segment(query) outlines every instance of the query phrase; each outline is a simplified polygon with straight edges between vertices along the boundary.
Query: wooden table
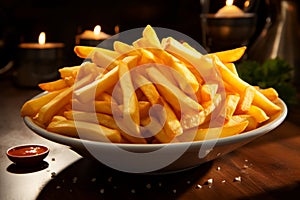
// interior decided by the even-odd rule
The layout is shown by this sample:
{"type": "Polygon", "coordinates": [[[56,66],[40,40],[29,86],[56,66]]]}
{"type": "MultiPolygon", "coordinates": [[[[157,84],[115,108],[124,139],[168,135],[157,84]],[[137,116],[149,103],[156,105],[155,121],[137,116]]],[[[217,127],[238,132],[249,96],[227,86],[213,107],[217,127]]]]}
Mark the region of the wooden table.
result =
{"type": "Polygon", "coordinates": [[[34,199],[150,199],[241,199],[290,199],[294,197],[299,200],[300,190],[300,130],[299,109],[290,110],[287,118],[283,124],[273,131],[234,151],[217,159],[190,170],[178,173],[159,175],[128,174],[111,169],[94,160],[83,158],[66,146],[49,141],[35,134],[27,128],[19,114],[20,108],[25,101],[41,91],[34,89],[23,89],[14,87],[9,77],[0,77],[0,103],[1,107],[0,124],[0,200],[21,199],[29,200],[34,199]],[[9,147],[25,143],[40,143],[50,146],[50,152],[45,161],[36,167],[27,169],[17,167],[6,157],[5,152],[9,147]]]}

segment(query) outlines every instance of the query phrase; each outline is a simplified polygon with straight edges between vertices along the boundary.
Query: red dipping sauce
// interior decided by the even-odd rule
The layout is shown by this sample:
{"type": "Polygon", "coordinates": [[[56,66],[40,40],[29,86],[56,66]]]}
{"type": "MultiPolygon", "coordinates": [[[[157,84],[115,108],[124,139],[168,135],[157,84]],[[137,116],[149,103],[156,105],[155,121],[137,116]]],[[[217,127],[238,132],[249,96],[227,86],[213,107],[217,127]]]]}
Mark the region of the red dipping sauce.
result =
{"type": "Polygon", "coordinates": [[[49,148],[43,145],[35,144],[24,144],[26,145],[14,146],[7,150],[6,154],[10,160],[18,165],[22,166],[31,166],[36,165],[42,162],[44,158],[48,155],[49,151],[49,148]]]}
{"type": "Polygon", "coordinates": [[[37,146],[39,145],[33,146],[35,145],[31,145],[27,146],[21,146],[10,149],[7,153],[10,155],[15,156],[31,156],[38,155],[44,153],[48,151],[48,148],[43,146],[37,146]]]}

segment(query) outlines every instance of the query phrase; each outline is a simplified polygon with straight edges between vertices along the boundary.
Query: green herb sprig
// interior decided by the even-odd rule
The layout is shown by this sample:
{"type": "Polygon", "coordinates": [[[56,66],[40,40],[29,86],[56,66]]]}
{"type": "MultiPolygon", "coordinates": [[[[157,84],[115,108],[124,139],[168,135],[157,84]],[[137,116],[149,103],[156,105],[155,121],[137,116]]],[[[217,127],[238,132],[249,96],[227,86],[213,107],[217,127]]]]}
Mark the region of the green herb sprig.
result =
{"type": "Polygon", "coordinates": [[[261,64],[255,61],[251,60],[244,60],[237,64],[237,70],[240,77],[247,82],[252,85],[256,85],[262,88],[267,88],[271,87],[275,89],[278,93],[280,98],[289,106],[294,105],[298,103],[297,98],[297,92],[296,88],[293,84],[292,75],[293,69],[285,60],[278,58],[269,59],[261,64]]]}

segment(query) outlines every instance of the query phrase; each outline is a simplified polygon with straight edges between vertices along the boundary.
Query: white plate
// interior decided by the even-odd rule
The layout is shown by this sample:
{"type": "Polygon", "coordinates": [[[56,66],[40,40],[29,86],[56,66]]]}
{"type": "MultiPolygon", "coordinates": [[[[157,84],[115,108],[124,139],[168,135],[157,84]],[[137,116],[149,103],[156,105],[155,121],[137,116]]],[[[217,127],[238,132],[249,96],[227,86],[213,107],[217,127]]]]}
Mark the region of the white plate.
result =
{"type": "Polygon", "coordinates": [[[115,144],[84,140],[65,136],[50,132],[36,125],[30,117],[24,117],[25,124],[35,133],[49,140],[62,144],[70,146],[75,151],[84,156],[91,156],[97,159],[104,164],[110,167],[121,171],[133,173],[167,173],[189,169],[200,165],[206,162],[228,153],[250,142],[256,138],[265,134],[276,128],[283,122],[287,115],[287,109],[286,105],[281,99],[276,102],[282,109],[281,112],[271,118],[268,122],[257,129],[229,137],[195,142],[188,142],[165,144],[115,144]]]}

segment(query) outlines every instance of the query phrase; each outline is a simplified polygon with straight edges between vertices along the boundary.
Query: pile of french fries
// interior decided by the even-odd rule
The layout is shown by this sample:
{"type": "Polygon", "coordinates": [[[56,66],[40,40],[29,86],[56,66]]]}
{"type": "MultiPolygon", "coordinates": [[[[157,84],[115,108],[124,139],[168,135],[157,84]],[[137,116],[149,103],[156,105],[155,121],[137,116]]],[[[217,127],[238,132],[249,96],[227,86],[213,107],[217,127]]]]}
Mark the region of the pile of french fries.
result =
{"type": "Polygon", "coordinates": [[[64,67],[59,69],[60,80],[38,84],[40,88],[46,92],[42,95],[25,102],[21,110],[21,116],[31,117],[36,124],[51,132],[77,138],[104,142],[149,144],[150,143],[163,143],[204,140],[231,136],[255,129],[265,123],[282,109],[274,102],[279,98],[277,92],[272,88],[263,89],[249,84],[241,79],[236,70],[234,62],[240,59],[244,54],[246,47],[203,55],[198,51],[185,42],[181,43],[172,37],[164,38],[160,41],[152,27],[148,24],[143,31],[142,36],[131,44],[127,44],[119,41],[114,42],[114,51],[98,47],[77,46],[73,49],[78,57],[86,59],[80,66],[64,67]]]}

